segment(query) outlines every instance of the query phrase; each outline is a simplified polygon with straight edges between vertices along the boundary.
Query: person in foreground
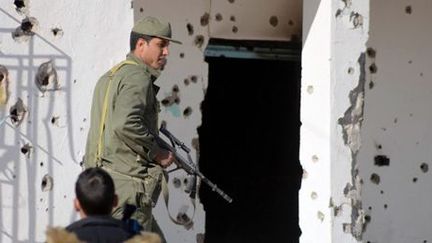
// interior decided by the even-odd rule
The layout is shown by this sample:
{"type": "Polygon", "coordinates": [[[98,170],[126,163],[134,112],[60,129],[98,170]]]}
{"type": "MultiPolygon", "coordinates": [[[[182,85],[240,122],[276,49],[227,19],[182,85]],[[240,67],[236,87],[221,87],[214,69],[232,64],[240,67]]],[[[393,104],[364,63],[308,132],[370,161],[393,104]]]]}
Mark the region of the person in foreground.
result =
{"type": "Polygon", "coordinates": [[[159,102],[156,97],[159,88],[154,84],[165,64],[169,53],[168,48],[170,42],[181,43],[171,38],[171,27],[169,23],[154,17],[146,17],[135,23],[130,35],[130,52],[125,60],[116,65],[98,80],[93,96],[90,125],[87,141],[84,163],[85,167],[99,167],[107,171],[113,178],[119,199],[119,203],[112,214],[115,218],[126,221],[135,232],[143,231],[159,233],[164,243],[165,240],[161,230],[153,217],[152,209],[155,205],[160,194],[162,181],[166,175],[165,169],[175,161],[174,155],[170,151],[162,149],[155,140],[154,134],[158,134],[158,124],[159,102]]]}
{"type": "Polygon", "coordinates": [[[114,190],[114,182],[108,173],[99,168],[88,168],[81,173],[78,178],[75,185],[76,198],[74,200],[74,207],[81,217],[79,221],[73,223],[66,227],[67,232],[75,233],[79,240],[83,242],[117,243],[126,241],[133,236],[122,221],[112,218],[111,213],[113,209],[117,204],[118,200],[114,190]]]}

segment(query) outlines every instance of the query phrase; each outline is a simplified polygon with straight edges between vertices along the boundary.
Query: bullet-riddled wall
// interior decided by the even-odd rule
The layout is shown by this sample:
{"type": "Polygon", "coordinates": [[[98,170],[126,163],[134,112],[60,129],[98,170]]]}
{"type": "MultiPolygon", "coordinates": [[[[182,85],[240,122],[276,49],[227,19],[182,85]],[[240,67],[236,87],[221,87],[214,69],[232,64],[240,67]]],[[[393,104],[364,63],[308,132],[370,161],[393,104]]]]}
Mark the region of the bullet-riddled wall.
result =
{"type": "MultiPolygon", "coordinates": [[[[264,2],[257,0],[234,0],[212,1],[190,0],[184,1],[168,0],[164,1],[150,0],[134,0],[135,20],[148,15],[159,16],[170,21],[173,28],[173,37],[183,42],[182,45],[171,44],[168,63],[158,82],[162,88],[158,96],[162,103],[161,119],[167,123],[168,128],[183,139],[187,145],[196,148],[192,150],[193,158],[197,158],[198,139],[197,128],[201,123],[201,116],[200,105],[204,98],[208,83],[208,65],[204,60],[204,52],[210,38],[217,38],[243,40],[266,40],[299,41],[301,37],[302,5],[300,1],[288,1],[276,0],[264,2]]],[[[204,232],[204,226],[205,214],[201,205],[198,205],[193,228],[189,229],[172,224],[166,214],[165,205],[159,204],[156,209],[159,221],[167,235],[168,240],[173,239],[177,242],[190,242],[200,238],[204,232]]],[[[171,175],[170,192],[178,200],[173,200],[170,210],[174,216],[186,209],[187,214],[191,215],[193,210],[183,191],[183,186],[174,186],[173,181],[184,181],[185,174],[181,172],[171,175]]],[[[239,100],[246,95],[239,93],[239,100]]]]}
{"type": "Polygon", "coordinates": [[[81,169],[80,164],[83,155],[89,121],[90,102],[95,83],[99,76],[112,65],[122,60],[128,51],[128,41],[130,29],[133,23],[133,11],[132,6],[121,1],[30,1],[12,1],[0,0],[0,233],[0,242],[45,242],[44,234],[47,225],[65,226],[79,217],[72,208],[74,182],[81,169]]]}
{"type": "Polygon", "coordinates": [[[432,155],[431,151],[432,133],[430,126],[432,119],[430,108],[432,101],[432,51],[430,47],[432,36],[429,24],[431,20],[432,2],[417,0],[407,2],[398,0],[388,4],[378,1],[370,1],[370,35],[367,45],[366,58],[365,103],[363,129],[361,133],[362,145],[358,157],[360,175],[363,180],[362,193],[362,205],[368,216],[368,222],[365,229],[364,242],[432,242],[432,234],[430,230],[431,214],[430,200],[432,196],[430,188],[432,181],[430,167],[432,155]]]}

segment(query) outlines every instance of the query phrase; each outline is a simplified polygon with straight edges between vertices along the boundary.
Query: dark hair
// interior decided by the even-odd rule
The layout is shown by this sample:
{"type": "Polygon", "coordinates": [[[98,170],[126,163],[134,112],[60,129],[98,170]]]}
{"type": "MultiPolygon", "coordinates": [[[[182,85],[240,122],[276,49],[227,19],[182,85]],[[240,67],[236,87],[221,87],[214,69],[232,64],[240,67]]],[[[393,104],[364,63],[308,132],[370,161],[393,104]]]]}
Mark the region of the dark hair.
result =
{"type": "Polygon", "coordinates": [[[109,215],[112,211],[114,205],[115,195],[115,190],[114,183],[110,175],[105,171],[99,168],[88,168],[82,172],[79,176],[77,181],[75,185],[75,191],[77,198],[80,203],[82,210],[88,215],[109,215]]]}
{"type": "Polygon", "coordinates": [[[134,52],[137,42],[140,38],[145,40],[148,44],[150,42],[153,37],[154,36],[150,36],[142,34],[132,31],[130,35],[130,50],[134,52]]]}

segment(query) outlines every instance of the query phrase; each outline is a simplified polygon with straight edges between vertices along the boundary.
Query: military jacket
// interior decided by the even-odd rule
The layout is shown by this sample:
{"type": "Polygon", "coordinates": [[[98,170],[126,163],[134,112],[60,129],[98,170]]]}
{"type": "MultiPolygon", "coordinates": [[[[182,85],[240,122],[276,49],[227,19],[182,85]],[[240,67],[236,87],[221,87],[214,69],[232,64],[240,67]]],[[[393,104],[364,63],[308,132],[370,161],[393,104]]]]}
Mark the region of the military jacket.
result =
{"type": "Polygon", "coordinates": [[[131,53],[129,53],[126,60],[131,60],[139,65],[127,64],[122,66],[113,76],[110,81],[110,71],[104,74],[98,81],[95,88],[92,102],[90,127],[88,136],[84,161],[86,167],[90,167],[95,165],[97,151],[99,142],[100,124],[105,96],[107,89],[108,83],[112,81],[110,89],[107,94],[107,109],[104,132],[102,138],[103,145],[101,155],[103,165],[123,174],[140,177],[146,170],[146,165],[153,162],[154,157],[158,153],[160,149],[151,133],[158,134],[158,123],[159,103],[156,97],[157,92],[159,88],[153,83],[159,75],[159,72],[146,65],[139,59],[131,53]]]}

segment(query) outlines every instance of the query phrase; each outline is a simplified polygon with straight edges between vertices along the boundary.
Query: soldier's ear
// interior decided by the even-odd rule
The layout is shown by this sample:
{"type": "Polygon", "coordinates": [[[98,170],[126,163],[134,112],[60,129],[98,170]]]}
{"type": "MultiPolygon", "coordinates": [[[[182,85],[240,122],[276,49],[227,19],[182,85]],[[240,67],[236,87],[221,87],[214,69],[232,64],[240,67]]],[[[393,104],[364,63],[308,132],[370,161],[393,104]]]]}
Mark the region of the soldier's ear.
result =
{"type": "Polygon", "coordinates": [[[116,208],[118,205],[118,200],[119,202],[118,197],[116,193],[114,196],[113,204],[113,208],[116,208]]]}
{"type": "Polygon", "coordinates": [[[79,200],[76,198],[75,197],[73,201],[74,207],[74,208],[77,212],[81,212],[82,210],[79,200]]]}

